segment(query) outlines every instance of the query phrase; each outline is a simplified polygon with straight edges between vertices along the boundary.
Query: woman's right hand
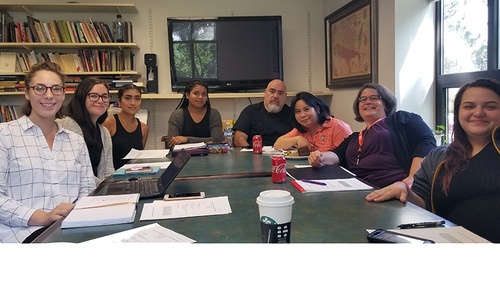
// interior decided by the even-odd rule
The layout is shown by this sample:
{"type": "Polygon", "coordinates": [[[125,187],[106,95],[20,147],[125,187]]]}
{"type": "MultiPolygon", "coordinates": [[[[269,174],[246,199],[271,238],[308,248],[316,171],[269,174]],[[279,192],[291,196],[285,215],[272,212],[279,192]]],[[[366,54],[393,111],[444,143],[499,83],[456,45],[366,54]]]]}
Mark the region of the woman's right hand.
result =
{"type": "Polygon", "coordinates": [[[70,203],[61,203],[52,210],[50,212],[46,212],[41,210],[37,210],[33,213],[28,222],[28,225],[33,226],[45,226],[49,225],[58,220],[62,217],[65,217],[71,212],[75,205],[70,203]]]}

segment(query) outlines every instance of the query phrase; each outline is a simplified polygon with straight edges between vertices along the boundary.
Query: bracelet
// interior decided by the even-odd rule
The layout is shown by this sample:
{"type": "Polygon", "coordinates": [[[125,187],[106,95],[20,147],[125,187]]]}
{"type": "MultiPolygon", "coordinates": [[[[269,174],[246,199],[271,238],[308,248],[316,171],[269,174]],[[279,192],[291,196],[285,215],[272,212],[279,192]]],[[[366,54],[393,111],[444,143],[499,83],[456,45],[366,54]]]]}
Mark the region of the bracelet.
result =
{"type": "Polygon", "coordinates": [[[408,194],[410,192],[410,188],[411,188],[409,184],[406,182],[402,180],[398,182],[403,182],[401,183],[405,184],[407,192],[408,194]]]}

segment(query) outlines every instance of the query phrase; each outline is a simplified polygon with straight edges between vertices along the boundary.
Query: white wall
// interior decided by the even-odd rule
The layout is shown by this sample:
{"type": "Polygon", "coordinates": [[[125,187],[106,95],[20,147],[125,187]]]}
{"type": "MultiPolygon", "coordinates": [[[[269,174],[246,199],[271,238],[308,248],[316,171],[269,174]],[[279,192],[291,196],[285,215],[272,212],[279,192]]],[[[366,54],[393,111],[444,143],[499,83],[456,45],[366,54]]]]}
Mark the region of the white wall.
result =
{"type": "MultiPolygon", "coordinates": [[[[349,0],[254,0],[250,1],[236,0],[171,0],[167,1],[153,0],[107,0],[106,3],[134,3],[140,13],[135,14],[123,14],[124,19],[132,21],[134,28],[134,40],[140,48],[137,52],[137,70],[145,76],[144,53],[157,53],[160,93],[172,93],[170,83],[167,30],[166,21],[167,17],[250,15],[281,15],[283,21],[284,77],[289,91],[309,91],[316,92],[329,91],[325,86],[325,59],[324,18],[347,3],[349,0]]],[[[399,108],[423,114],[425,121],[433,126],[434,112],[432,85],[432,55],[433,47],[429,42],[432,38],[432,18],[427,0],[378,0],[379,5],[378,74],[379,82],[394,91],[400,101],[399,108]]],[[[150,100],[145,96],[143,107],[150,110],[149,124],[152,129],[146,148],[151,149],[163,147],[160,139],[167,131],[168,118],[182,97],[179,93],[178,100],[150,100]]],[[[358,88],[337,89],[332,89],[333,97],[321,97],[331,105],[332,113],[337,117],[349,123],[354,130],[362,130],[365,126],[353,120],[352,104],[358,88]]],[[[236,119],[242,109],[249,103],[249,99],[212,99],[212,106],[221,112],[223,119],[236,119]]],[[[34,13],[43,21],[58,19],[68,20],[73,19],[87,20],[89,13],[76,14],[56,13],[34,13]]],[[[110,24],[115,18],[115,14],[95,12],[91,16],[94,21],[104,21],[110,24]]],[[[25,20],[25,14],[16,13],[15,20],[25,20]]],[[[32,0],[31,3],[46,3],[42,0],[32,0]]],[[[258,102],[262,98],[252,98],[251,102],[258,102]]],[[[50,3],[66,2],[58,0],[50,3]]]]}

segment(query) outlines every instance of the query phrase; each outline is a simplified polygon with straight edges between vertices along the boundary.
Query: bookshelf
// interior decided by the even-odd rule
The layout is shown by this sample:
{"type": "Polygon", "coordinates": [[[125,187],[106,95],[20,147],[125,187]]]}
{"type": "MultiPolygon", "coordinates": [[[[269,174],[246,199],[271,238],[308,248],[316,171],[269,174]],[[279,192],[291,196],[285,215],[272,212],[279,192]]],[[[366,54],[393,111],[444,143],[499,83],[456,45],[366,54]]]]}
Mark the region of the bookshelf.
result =
{"type": "MultiPolygon", "coordinates": [[[[130,79],[136,82],[140,81],[141,74],[136,71],[135,58],[134,52],[140,48],[133,41],[133,33],[132,24],[128,22],[128,38],[123,42],[114,42],[112,34],[112,24],[107,24],[103,22],[94,22],[90,19],[96,11],[111,14],[127,14],[139,13],[134,4],[120,3],[71,3],[49,4],[17,3],[0,3],[0,12],[7,13],[17,13],[17,18],[13,20],[13,26],[7,30],[11,30],[0,39],[0,52],[16,52],[16,71],[0,71],[0,77],[11,76],[22,80],[32,64],[48,59],[60,64],[68,78],[68,82],[77,81],[86,76],[97,76],[107,80],[122,78],[130,79]],[[62,17],[67,13],[77,13],[88,20],[80,20],[80,16],[74,20],[60,20],[43,18],[37,19],[35,13],[51,13],[53,12],[62,17]],[[60,21],[66,25],[61,27],[57,26],[60,21]],[[19,14],[25,15],[25,19],[19,19],[19,14]]],[[[0,92],[0,96],[23,95],[23,89],[0,92]]],[[[1,23],[2,30],[5,24],[1,23]]]]}

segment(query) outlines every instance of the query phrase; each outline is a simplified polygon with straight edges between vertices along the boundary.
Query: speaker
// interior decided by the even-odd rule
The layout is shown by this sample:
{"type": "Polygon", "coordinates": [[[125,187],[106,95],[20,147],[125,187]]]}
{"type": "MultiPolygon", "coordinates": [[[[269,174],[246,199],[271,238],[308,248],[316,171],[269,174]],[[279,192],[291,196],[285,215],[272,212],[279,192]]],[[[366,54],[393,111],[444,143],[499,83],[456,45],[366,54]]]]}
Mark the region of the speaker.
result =
{"type": "Polygon", "coordinates": [[[145,62],[144,62],[146,66],[151,67],[156,67],[157,65],[157,63],[156,54],[148,53],[147,52],[144,56],[144,58],[145,62]]]}
{"type": "Polygon", "coordinates": [[[146,66],[147,70],[147,89],[146,87],[147,93],[158,93],[158,76],[157,61],[156,54],[152,53],[146,53],[144,56],[144,62],[146,66]]]}

